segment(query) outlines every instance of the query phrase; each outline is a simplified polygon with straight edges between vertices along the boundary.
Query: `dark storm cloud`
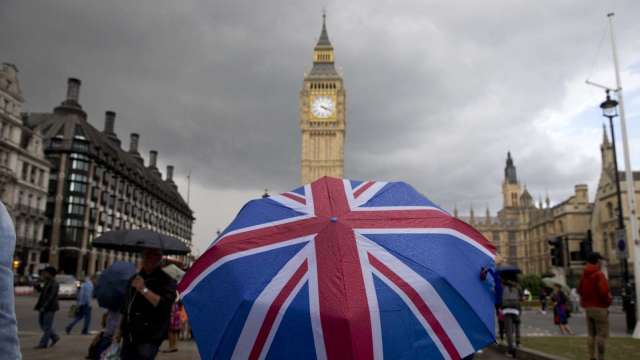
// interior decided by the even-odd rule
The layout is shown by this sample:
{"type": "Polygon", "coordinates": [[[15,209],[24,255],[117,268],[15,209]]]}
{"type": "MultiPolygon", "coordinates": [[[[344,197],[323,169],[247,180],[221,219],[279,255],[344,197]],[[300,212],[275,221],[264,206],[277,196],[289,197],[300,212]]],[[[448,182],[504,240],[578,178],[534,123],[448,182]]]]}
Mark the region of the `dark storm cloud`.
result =
{"type": "MultiPolygon", "coordinates": [[[[598,149],[568,149],[538,123],[547,111],[560,108],[569,91],[568,83],[588,77],[594,50],[603,31],[607,9],[600,1],[484,1],[360,1],[328,3],[328,34],[335,48],[337,65],[343,69],[347,94],[346,175],[353,178],[405,179],[445,206],[491,203],[496,209],[506,152],[511,149],[521,178],[538,193],[546,190],[564,197],[576,182],[593,182],[598,172],[598,149]]],[[[201,188],[245,190],[267,187],[283,190],[295,185],[299,177],[298,97],[304,70],[310,68],[312,48],[320,31],[321,7],[318,2],[276,1],[0,1],[0,60],[16,63],[27,102],[25,111],[48,111],[63,99],[66,77],[73,76],[83,79],[81,101],[94,125],[101,128],[105,109],[118,111],[116,130],[127,147],[129,132],[140,132],[143,149],[159,149],[161,162],[176,164],[180,173],[193,170],[193,179],[201,188]]],[[[616,6],[622,58],[631,54],[633,37],[640,29],[633,14],[640,13],[638,1],[618,1],[616,6]]],[[[212,210],[204,205],[199,214],[212,210]]]]}

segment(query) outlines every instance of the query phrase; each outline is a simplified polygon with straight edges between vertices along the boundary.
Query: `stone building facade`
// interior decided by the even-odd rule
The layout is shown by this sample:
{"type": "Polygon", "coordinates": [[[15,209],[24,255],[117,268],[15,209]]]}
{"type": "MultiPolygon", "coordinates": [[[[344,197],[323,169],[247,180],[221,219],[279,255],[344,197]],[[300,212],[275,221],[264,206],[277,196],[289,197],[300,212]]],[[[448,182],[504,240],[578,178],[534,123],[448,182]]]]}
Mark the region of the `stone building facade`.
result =
{"type": "Polygon", "coordinates": [[[191,246],[193,212],[181,196],[173,179],[173,166],[168,166],[164,179],[157,166],[157,151],[150,151],[148,166],[138,150],[139,134],[131,134],[129,149],[125,150],[115,132],[115,112],[109,111],[105,113],[104,128],[101,132],[88,122],[87,115],[79,101],[81,80],[70,78],[68,82],[67,98],[50,113],[23,113],[23,120],[32,128],[42,132],[44,137],[45,154],[51,165],[51,174],[48,180],[49,193],[46,204],[47,225],[44,230],[44,239],[47,249],[43,260],[70,274],[92,274],[103,269],[116,260],[135,261],[138,255],[92,248],[91,244],[93,239],[110,230],[146,228],[173,236],[191,246]]]}
{"type": "Polygon", "coordinates": [[[325,17],[323,14],[323,23],[320,37],[314,49],[313,65],[310,71],[305,74],[303,85],[299,97],[299,112],[302,141],[301,152],[301,184],[309,183],[323,176],[330,176],[342,178],[344,174],[344,145],[346,130],[346,94],[341,76],[336,70],[334,60],[334,52],[326,30],[325,17]]]}
{"type": "MultiPolygon", "coordinates": [[[[584,184],[575,185],[573,194],[556,205],[551,206],[548,197],[543,205],[542,199],[536,204],[526,188],[522,188],[517,178],[516,169],[511,154],[507,155],[504,180],[502,186],[503,206],[496,216],[492,216],[487,208],[484,216],[476,217],[473,208],[468,216],[459,216],[475,227],[496,245],[499,263],[516,265],[525,273],[545,274],[554,273],[566,277],[568,285],[576,286],[584,266],[584,253],[590,244],[592,249],[601,253],[608,261],[607,269],[614,292],[618,293],[621,279],[621,263],[616,251],[617,205],[614,167],[612,147],[605,130],[600,148],[601,158],[601,173],[594,200],[590,201],[588,186],[584,184]],[[549,241],[559,241],[565,263],[552,267],[551,254],[551,246],[549,241]]],[[[624,217],[627,240],[631,237],[629,226],[629,213],[627,208],[624,171],[620,173],[624,217]]],[[[638,189],[640,189],[640,172],[633,172],[633,177],[638,189]]],[[[640,202],[640,191],[636,195],[640,202]]],[[[456,209],[453,213],[458,216],[456,209]]],[[[632,269],[631,262],[628,269],[632,269]]]]}
{"type": "Polygon", "coordinates": [[[47,192],[47,183],[49,175],[49,163],[45,157],[43,149],[43,139],[40,131],[29,127],[24,124],[20,114],[24,100],[18,77],[18,70],[13,64],[3,63],[0,72],[0,198],[7,208],[14,221],[16,232],[16,249],[14,257],[14,270],[19,274],[30,274],[36,272],[39,264],[43,235],[43,230],[46,222],[45,211],[47,192]]]}

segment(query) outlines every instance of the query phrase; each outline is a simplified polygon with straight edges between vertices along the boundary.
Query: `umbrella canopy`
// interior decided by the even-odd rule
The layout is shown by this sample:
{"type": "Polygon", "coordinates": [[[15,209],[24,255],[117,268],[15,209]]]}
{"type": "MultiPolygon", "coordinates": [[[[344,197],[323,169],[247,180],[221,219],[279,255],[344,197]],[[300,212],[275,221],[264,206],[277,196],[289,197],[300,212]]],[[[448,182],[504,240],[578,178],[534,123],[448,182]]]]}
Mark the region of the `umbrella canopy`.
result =
{"type": "Polygon", "coordinates": [[[168,265],[163,267],[162,270],[176,281],[180,281],[183,276],[186,273],[176,265],[174,264],[170,264],[168,265]]]}
{"type": "Polygon", "coordinates": [[[554,278],[543,278],[542,281],[544,285],[550,288],[552,288],[556,285],[560,285],[561,286],[561,290],[566,294],[570,294],[570,290],[568,286],[564,283],[554,278]]]}
{"type": "Polygon", "coordinates": [[[517,274],[521,273],[521,271],[517,266],[513,265],[504,265],[502,266],[498,266],[497,268],[497,272],[500,273],[510,273],[517,274]]]}
{"type": "Polygon", "coordinates": [[[116,311],[121,310],[124,302],[125,294],[127,290],[129,279],[135,275],[137,271],[133,264],[126,262],[119,261],[112,264],[112,265],[102,272],[98,279],[94,293],[99,305],[101,307],[116,311]]]}
{"type": "Polygon", "coordinates": [[[160,250],[165,254],[169,254],[182,255],[187,254],[191,251],[183,242],[176,238],[150,230],[144,229],[137,229],[133,230],[116,230],[107,232],[92,241],[92,246],[98,248],[102,248],[120,251],[133,252],[139,252],[145,249],[156,249],[160,250]]]}
{"type": "Polygon", "coordinates": [[[232,223],[193,265],[180,282],[179,287],[202,359],[225,358],[339,359],[348,358],[459,359],[495,342],[494,307],[494,285],[492,277],[480,277],[481,270],[494,269],[495,249],[487,239],[469,225],[451,216],[408,185],[401,182],[362,182],[325,177],[290,192],[251,201],[245,205],[232,223]]]}

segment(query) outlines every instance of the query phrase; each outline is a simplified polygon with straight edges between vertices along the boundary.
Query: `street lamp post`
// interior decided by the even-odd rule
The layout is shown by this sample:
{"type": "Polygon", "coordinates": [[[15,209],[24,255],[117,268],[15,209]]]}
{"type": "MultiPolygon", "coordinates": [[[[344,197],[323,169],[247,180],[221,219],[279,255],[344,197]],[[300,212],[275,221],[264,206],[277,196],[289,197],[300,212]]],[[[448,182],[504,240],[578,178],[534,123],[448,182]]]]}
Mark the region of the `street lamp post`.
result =
{"type": "Polygon", "coordinates": [[[632,333],[636,322],[635,308],[633,308],[631,300],[631,290],[626,252],[626,243],[624,237],[625,231],[619,175],[616,150],[615,133],[612,119],[618,116],[617,107],[618,109],[618,102],[610,98],[609,90],[606,90],[606,100],[600,106],[604,117],[608,118],[609,122],[612,141],[612,153],[614,165],[615,182],[616,186],[617,210],[618,225],[616,235],[617,247],[621,256],[621,264],[623,280],[622,292],[623,306],[626,316],[627,332],[632,333]]]}

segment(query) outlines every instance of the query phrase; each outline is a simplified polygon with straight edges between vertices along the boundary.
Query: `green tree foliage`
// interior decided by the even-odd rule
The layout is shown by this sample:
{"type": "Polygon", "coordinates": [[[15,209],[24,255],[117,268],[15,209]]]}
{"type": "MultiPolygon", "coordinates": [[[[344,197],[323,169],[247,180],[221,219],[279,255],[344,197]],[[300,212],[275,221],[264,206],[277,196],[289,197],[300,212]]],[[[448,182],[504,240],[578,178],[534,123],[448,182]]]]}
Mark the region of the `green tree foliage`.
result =
{"type": "Polygon", "coordinates": [[[534,299],[537,298],[543,286],[542,279],[541,275],[533,274],[528,274],[520,277],[520,285],[522,289],[527,289],[531,292],[534,299]]]}

